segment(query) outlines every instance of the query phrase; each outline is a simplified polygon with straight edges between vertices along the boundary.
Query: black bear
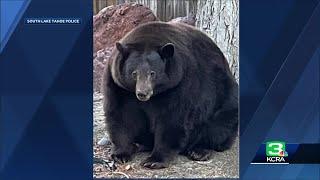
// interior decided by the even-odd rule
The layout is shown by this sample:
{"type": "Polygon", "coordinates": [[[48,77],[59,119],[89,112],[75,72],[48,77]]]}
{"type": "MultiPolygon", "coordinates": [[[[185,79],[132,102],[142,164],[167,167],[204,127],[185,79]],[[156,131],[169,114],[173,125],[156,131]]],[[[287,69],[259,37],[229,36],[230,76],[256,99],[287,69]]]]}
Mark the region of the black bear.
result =
{"type": "Polygon", "coordinates": [[[143,161],[141,165],[148,168],[155,169],[166,167],[174,155],[181,154],[193,160],[207,160],[210,156],[210,150],[223,151],[229,148],[237,135],[238,127],[238,85],[234,78],[224,55],[214,42],[206,35],[192,26],[177,23],[152,22],[136,27],[118,42],[106,67],[103,81],[104,107],[107,131],[113,146],[111,158],[119,162],[127,162],[135,152],[145,150],[152,151],[150,156],[143,161]]]}

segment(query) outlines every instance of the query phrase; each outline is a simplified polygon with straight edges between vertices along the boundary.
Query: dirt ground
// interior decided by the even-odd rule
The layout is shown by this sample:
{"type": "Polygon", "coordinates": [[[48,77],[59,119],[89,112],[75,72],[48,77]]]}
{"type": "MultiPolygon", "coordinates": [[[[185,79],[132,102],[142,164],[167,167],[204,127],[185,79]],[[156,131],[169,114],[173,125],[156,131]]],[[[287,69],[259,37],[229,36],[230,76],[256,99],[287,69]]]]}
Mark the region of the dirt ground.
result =
{"type": "Polygon", "coordinates": [[[231,149],[224,152],[214,152],[210,160],[202,162],[192,161],[183,156],[177,156],[168,168],[157,170],[151,170],[144,168],[139,165],[142,160],[148,156],[148,153],[142,153],[135,155],[132,161],[122,165],[114,163],[110,158],[110,142],[103,146],[97,144],[105,135],[102,102],[102,95],[99,93],[94,93],[93,97],[94,99],[94,106],[93,110],[94,114],[94,137],[93,141],[94,145],[93,149],[94,153],[93,178],[98,178],[210,178],[219,177],[234,178],[239,177],[239,138],[237,138],[236,142],[231,149]]]}

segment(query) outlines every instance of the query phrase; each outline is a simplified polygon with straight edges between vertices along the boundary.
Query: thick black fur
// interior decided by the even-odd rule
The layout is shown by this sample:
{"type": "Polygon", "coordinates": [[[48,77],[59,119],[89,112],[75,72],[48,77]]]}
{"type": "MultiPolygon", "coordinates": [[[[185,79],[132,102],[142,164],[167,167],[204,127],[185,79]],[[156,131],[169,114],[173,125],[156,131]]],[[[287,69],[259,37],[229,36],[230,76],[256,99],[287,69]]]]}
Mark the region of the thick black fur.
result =
{"type": "Polygon", "coordinates": [[[193,27],[183,24],[175,23],[151,22],[138,27],[129,33],[120,41],[124,49],[120,47],[115,48],[111,58],[106,67],[104,77],[104,108],[107,128],[113,147],[112,157],[119,162],[127,162],[138,149],[137,144],[145,150],[152,150],[151,156],[142,162],[143,166],[153,169],[167,167],[170,160],[179,153],[185,155],[194,160],[208,160],[210,150],[223,151],[230,148],[237,134],[238,128],[238,86],[230,70],[224,55],[214,42],[206,35],[193,27]],[[135,82],[129,78],[128,68],[132,63],[131,52],[135,53],[135,62],[149,57],[144,52],[157,52],[160,56],[155,58],[156,64],[150,66],[158,71],[161,63],[165,63],[164,75],[155,80],[153,96],[149,100],[144,102],[137,99],[135,93],[135,82]],[[174,53],[172,57],[165,58],[158,50],[167,43],[172,43],[174,47],[174,53]]]}

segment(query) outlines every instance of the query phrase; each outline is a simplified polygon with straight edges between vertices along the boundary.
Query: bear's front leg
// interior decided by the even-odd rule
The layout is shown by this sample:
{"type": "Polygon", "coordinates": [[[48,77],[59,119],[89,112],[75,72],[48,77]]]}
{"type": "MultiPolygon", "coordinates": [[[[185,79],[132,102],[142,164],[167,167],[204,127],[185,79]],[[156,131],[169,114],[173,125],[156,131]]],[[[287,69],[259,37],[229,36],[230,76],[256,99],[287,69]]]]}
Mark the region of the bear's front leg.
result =
{"type": "Polygon", "coordinates": [[[183,127],[180,127],[169,123],[159,122],[156,124],[155,131],[155,142],[153,150],[150,156],[144,160],[141,164],[143,166],[152,169],[157,169],[164,168],[168,167],[169,163],[174,156],[178,154],[179,151],[182,146],[182,142],[184,142],[184,139],[185,135],[183,127]]]}
{"type": "Polygon", "coordinates": [[[134,153],[136,148],[133,142],[133,136],[130,130],[126,128],[126,124],[122,124],[122,120],[120,117],[116,117],[112,116],[109,115],[109,121],[107,129],[108,129],[109,135],[112,145],[112,147],[111,158],[117,162],[121,163],[125,163],[129,161],[134,153]]]}
{"type": "Polygon", "coordinates": [[[142,111],[138,107],[135,101],[127,101],[129,102],[124,102],[120,105],[116,106],[111,106],[107,110],[106,121],[107,119],[107,130],[109,133],[112,144],[113,145],[112,150],[112,158],[117,161],[123,163],[129,161],[134,153],[138,151],[138,147],[136,144],[137,137],[146,132],[146,120],[144,115],[142,111]]]}

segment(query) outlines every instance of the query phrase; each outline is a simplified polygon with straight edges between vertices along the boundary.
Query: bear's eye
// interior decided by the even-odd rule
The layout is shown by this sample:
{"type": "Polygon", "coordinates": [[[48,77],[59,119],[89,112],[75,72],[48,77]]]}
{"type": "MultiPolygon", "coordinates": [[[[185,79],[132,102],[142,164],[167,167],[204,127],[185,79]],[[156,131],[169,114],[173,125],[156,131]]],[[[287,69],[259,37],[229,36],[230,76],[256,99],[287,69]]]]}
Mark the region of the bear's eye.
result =
{"type": "Polygon", "coordinates": [[[154,71],[151,71],[150,74],[152,78],[155,78],[156,74],[154,71]]]}
{"type": "Polygon", "coordinates": [[[136,81],[137,75],[137,71],[133,71],[132,74],[133,79],[135,79],[136,81]]]}

